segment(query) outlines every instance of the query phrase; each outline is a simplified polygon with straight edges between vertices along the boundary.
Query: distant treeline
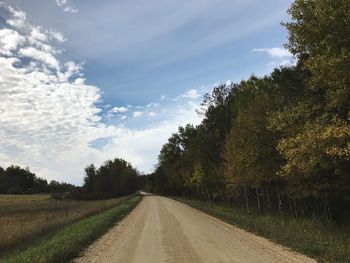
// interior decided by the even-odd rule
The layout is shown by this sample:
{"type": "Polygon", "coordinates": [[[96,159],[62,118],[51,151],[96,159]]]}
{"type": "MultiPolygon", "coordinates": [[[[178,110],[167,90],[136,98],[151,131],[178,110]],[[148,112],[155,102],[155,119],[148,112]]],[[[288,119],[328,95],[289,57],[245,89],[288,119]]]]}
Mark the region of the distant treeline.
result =
{"type": "Polygon", "coordinates": [[[139,175],[137,170],[133,168],[131,164],[122,159],[115,159],[113,160],[108,160],[101,166],[98,169],[92,164],[86,167],[85,170],[84,185],[79,189],[73,193],[73,198],[86,199],[103,199],[129,195],[136,192],[142,179],[139,175]]]}
{"type": "Polygon", "coordinates": [[[0,194],[23,194],[46,193],[60,193],[69,192],[73,191],[76,187],[74,185],[66,183],[60,183],[53,180],[49,183],[46,180],[36,176],[34,173],[30,172],[29,168],[20,168],[22,167],[12,165],[5,169],[0,166],[0,194]]]}
{"type": "Polygon", "coordinates": [[[50,193],[61,194],[52,196],[59,199],[63,198],[64,196],[77,199],[105,199],[129,195],[135,193],[144,183],[145,177],[140,175],[136,169],[129,163],[122,159],[116,159],[107,161],[97,169],[93,164],[86,167],[85,172],[84,183],[82,187],[75,186],[67,183],[60,183],[54,180],[49,183],[44,179],[38,177],[27,168],[24,169],[18,166],[12,165],[6,169],[0,168],[0,194],[23,194],[50,193]]]}
{"type": "Polygon", "coordinates": [[[160,152],[158,165],[156,171],[148,177],[148,190],[160,193],[191,196],[197,198],[207,198],[210,202],[214,200],[225,200],[233,205],[240,205],[246,207],[248,214],[254,207],[258,212],[269,211],[299,215],[322,216],[331,219],[349,218],[350,196],[350,11],[350,1],[346,0],[305,1],[296,0],[288,11],[292,19],[285,25],[289,32],[288,50],[297,58],[297,65],[275,69],[270,75],[263,77],[252,77],[237,84],[219,86],[205,96],[200,111],[204,118],[201,124],[196,127],[190,125],[179,127],[178,132],[171,136],[160,152]]]}

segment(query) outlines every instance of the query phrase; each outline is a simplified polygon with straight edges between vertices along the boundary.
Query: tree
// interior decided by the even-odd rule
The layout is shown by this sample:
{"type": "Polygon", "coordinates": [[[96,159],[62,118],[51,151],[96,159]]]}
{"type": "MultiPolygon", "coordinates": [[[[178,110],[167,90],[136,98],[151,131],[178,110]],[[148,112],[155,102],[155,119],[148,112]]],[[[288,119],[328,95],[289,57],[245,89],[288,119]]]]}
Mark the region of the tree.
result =
{"type": "Polygon", "coordinates": [[[324,93],[326,110],[333,110],[343,118],[347,118],[350,104],[349,98],[350,94],[349,83],[350,85],[350,38],[348,37],[350,34],[350,2],[347,0],[325,0],[319,1],[313,0],[309,1],[301,0],[296,0],[292,5],[288,11],[292,18],[292,21],[285,24],[289,32],[289,43],[287,46],[291,52],[299,57],[306,56],[307,58],[304,62],[305,67],[311,72],[311,75],[309,88],[324,93]]]}
{"type": "Polygon", "coordinates": [[[84,189],[87,191],[92,191],[93,189],[93,183],[95,179],[96,175],[96,169],[94,165],[92,164],[88,166],[83,170],[85,170],[84,185],[84,189]]]}
{"type": "Polygon", "coordinates": [[[85,168],[85,175],[84,180],[83,191],[79,197],[89,199],[100,199],[109,198],[128,195],[133,193],[137,190],[138,184],[138,173],[136,169],[131,166],[131,164],[122,159],[116,159],[112,160],[108,160],[102,165],[98,169],[92,164],[85,168]]]}
{"type": "Polygon", "coordinates": [[[290,33],[288,47],[300,60],[299,64],[311,75],[306,81],[304,92],[297,100],[271,115],[270,122],[270,128],[278,131],[283,134],[277,147],[286,162],[281,168],[279,174],[283,176],[290,176],[293,187],[290,187],[290,192],[297,196],[321,196],[325,197],[349,193],[349,172],[350,150],[349,121],[350,77],[349,73],[350,65],[350,41],[348,37],[350,20],[349,12],[350,2],[345,0],[335,1],[328,0],[322,1],[308,1],[296,0],[289,10],[293,20],[285,24],[290,33]]]}
{"type": "Polygon", "coordinates": [[[25,194],[41,193],[48,192],[48,188],[47,181],[43,179],[38,177],[27,168],[24,169],[18,166],[12,165],[5,169],[0,167],[0,193],[7,194],[7,193],[18,194],[22,194],[27,193],[25,194]]]}

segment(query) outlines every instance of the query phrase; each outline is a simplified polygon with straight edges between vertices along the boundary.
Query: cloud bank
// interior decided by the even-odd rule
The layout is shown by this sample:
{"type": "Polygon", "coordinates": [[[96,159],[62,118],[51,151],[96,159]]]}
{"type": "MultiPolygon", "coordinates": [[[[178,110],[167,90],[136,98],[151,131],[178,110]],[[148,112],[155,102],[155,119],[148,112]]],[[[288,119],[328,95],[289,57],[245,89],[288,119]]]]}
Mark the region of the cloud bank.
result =
{"type": "MultiPolygon", "coordinates": [[[[0,99],[0,165],[5,167],[11,164],[28,166],[40,176],[50,179],[80,184],[82,182],[84,166],[90,163],[99,164],[109,158],[119,157],[124,158],[143,171],[150,171],[155,163],[160,147],[178,126],[188,123],[199,123],[200,117],[196,115],[195,110],[199,103],[200,95],[198,90],[191,90],[176,100],[165,97],[156,102],[151,102],[144,106],[103,105],[102,91],[96,86],[88,85],[82,72],[82,64],[61,59],[62,49],[58,48],[65,40],[62,34],[53,30],[33,25],[27,21],[26,14],[0,2],[0,7],[5,15],[5,24],[0,29],[0,84],[1,88],[0,99]],[[141,129],[134,124],[135,120],[149,124],[141,129]]],[[[64,6],[68,1],[56,1],[64,6]]]]}

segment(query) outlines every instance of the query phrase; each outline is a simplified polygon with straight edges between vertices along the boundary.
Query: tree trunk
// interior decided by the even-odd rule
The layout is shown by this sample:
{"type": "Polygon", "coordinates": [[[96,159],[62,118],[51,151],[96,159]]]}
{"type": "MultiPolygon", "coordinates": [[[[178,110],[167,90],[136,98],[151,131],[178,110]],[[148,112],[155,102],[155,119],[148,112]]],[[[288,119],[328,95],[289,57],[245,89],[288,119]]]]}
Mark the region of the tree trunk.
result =
{"type": "Polygon", "coordinates": [[[302,217],[305,217],[304,204],[303,200],[302,202],[301,200],[301,211],[302,217]]]}
{"type": "Polygon", "coordinates": [[[298,214],[296,201],[293,197],[294,214],[295,213],[296,218],[298,218],[298,214]]]}
{"type": "Polygon", "coordinates": [[[212,203],[211,202],[211,197],[208,189],[206,186],[207,195],[209,203],[210,207],[212,203]]]}
{"type": "Polygon", "coordinates": [[[318,218],[319,214],[319,207],[317,199],[314,198],[314,208],[315,218],[318,218]]]}
{"type": "Polygon", "coordinates": [[[268,192],[270,192],[268,188],[267,190],[267,205],[268,211],[271,211],[272,205],[271,204],[270,193],[268,192]]]}
{"type": "Polygon", "coordinates": [[[261,212],[260,201],[259,196],[259,192],[258,188],[256,188],[256,192],[257,202],[258,213],[260,214],[261,212]]]}
{"type": "Polygon", "coordinates": [[[265,197],[265,193],[264,188],[262,188],[258,191],[260,191],[260,196],[262,196],[261,208],[264,212],[264,209],[266,209],[266,205],[267,203],[265,197]]]}
{"type": "Polygon", "coordinates": [[[325,206],[327,214],[327,217],[330,222],[332,221],[332,217],[330,208],[329,203],[327,198],[325,198],[325,206]]]}
{"type": "Polygon", "coordinates": [[[246,203],[247,213],[250,214],[249,205],[248,193],[247,192],[246,186],[244,183],[244,187],[245,195],[246,203]]]}
{"type": "Polygon", "coordinates": [[[277,190],[278,203],[278,207],[281,217],[283,214],[283,209],[281,197],[280,192],[278,187],[277,190]]]}

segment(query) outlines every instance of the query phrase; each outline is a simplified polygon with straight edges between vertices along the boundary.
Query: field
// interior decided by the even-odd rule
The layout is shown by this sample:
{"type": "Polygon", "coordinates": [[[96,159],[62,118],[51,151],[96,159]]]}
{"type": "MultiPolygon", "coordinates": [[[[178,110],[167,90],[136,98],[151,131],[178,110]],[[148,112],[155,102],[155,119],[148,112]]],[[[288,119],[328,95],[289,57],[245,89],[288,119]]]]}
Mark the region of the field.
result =
{"type": "Polygon", "coordinates": [[[249,216],[245,209],[233,208],[225,204],[221,204],[209,205],[208,202],[181,198],[174,198],[202,211],[236,226],[284,245],[304,254],[315,258],[320,262],[341,262],[343,263],[350,262],[350,226],[340,226],[335,224],[325,223],[318,219],[304,218],[295,219],[294,217],[287,216],[283,217],[275,214],[265,214],[259,215],[253,211],[249,216]]]}
{"type": "Polygon", "coordinates": [[[13,263],[21,262],[22,263],[40,262],[53,263],[68,262],[79,255],[90,243],[99,237],[131,211],[140,201],[142,197],[138,195],[133,196],[124,198],[124,199],[111,208],[91,216],[89,216],[74,223],[68,224],[48,234],[36,239],[29,245],[24,248],[20,248],[16,249],[4,257],[0,258],[0,262],[13,263]]]}
{"type": "Polygon", "coordinates": [[[0,256],[15,247],[29,243],[28,241],[41,236],[65,225],[115,206],[121,202],[124,198],[112,199],[100,201],[87,201],[63,200],[57,201],[53,199],[48,195],[0,195],[0,256]]]}

